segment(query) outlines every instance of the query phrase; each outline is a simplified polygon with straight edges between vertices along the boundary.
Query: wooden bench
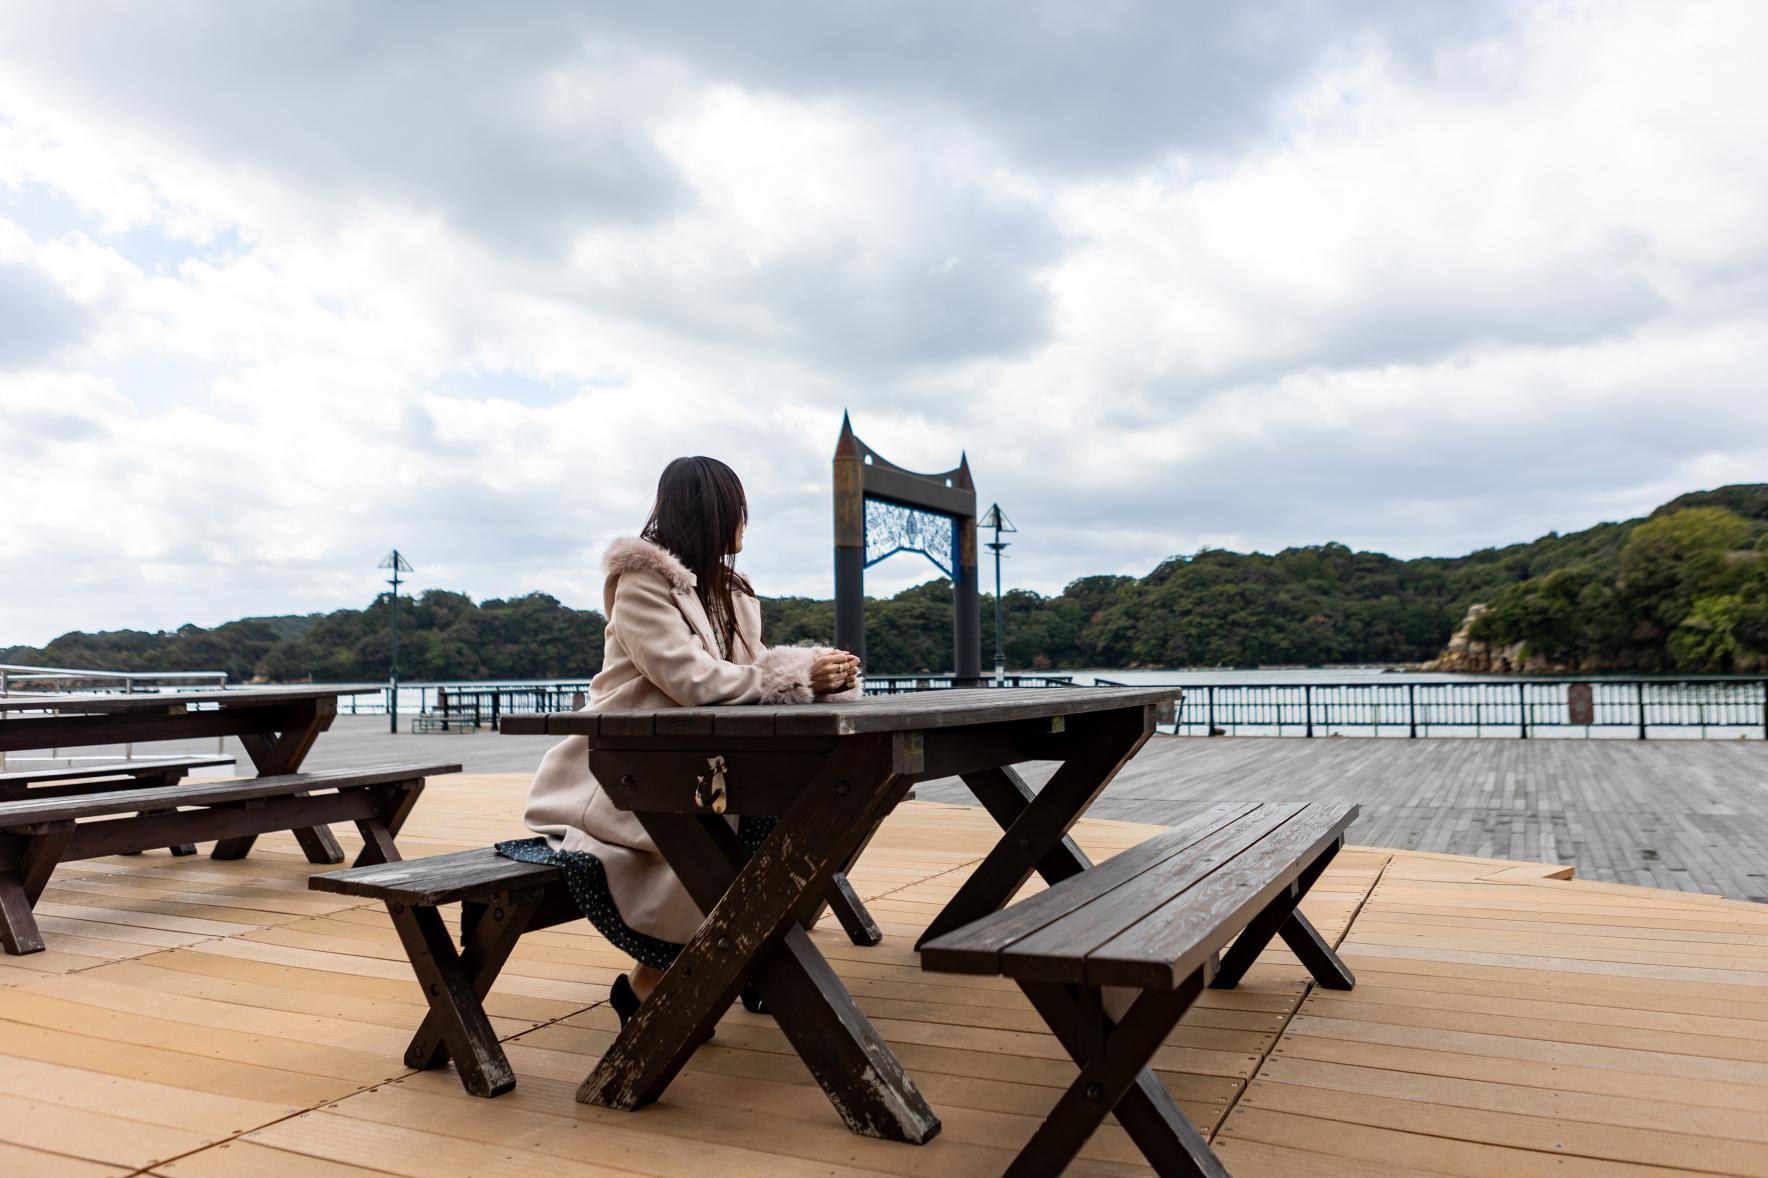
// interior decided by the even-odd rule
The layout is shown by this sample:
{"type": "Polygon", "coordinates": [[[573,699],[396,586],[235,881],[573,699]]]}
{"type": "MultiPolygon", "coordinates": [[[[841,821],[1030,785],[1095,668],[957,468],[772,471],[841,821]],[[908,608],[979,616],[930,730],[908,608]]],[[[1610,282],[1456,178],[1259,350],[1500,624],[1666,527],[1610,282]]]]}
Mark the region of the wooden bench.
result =
{"type": "MultiPolygon", "coordinates": [[[[87,794],[150,786],[176,786],[193,768],[234,767],[236,759],[230,756],[160,758],[101,763],[92,765],[0,772],[0,801],[28,797],[36,799],[87,794]]],[[[169,851],[176,856],[194,855],[196,847],[187,843],[170,846],[169,851]]]]}
{"type": "Polygon", "coordinates": [[[1060,1173],[1109,1112],[1116,1117],[1160,1175],[1227,1175],[1209,1147],[1146,1064],[1205,986],[1235,986],[1273,936],[1280,935],[1321,986],[1351,989],[1355,978],[1296,907],[1339,849],[1358,808],[1343,804],[1223,804],[1017,904],[922,944],[924,970],[1010,977],[1017,983],[1082,1071],[1006,1172],[1014,1177],[1060,1173]],[[1135,991],[1134,999],[1115,1021],[1106,1013],[1105,986],[1135,991]]]}
{"type": "Polygon", "coordinates": [[[233,767],[237,760],[231,756],[205,756],[200,757],[160,758],[100,763],[81,766],[61,766],[0,772],[0,800],[9,800],[27,796],[37,798],[82,794],[140,786],[177,784],[194,768],[233,767]]]}
{"type": "Polygon", "coordinates": [[[515,1078],[483,1007],[483,1000],[521,935],[583,918],[556,867],[510,860],[487,848],[320,874],[309,878],[310,889],[384,901],[430,1009],[404,1054],[405,1065],[419,1070],[440,1067],[453,1057],[464,1089],[475,1096],[494,1097],[515,1088],[515,1078]],[[437,908],[450,903],[461,903],[461,951],[457,951],[437,908]]]}
{"type": "Polygon", "coordinates": [[[32,911],[57,864],[155,847],[213,840],[248,839],[271,831],[321,827],[332,822],[354,820],[365,842],[356,862],[363,865],[399,860],[394,839],[417,800],[427,777],[461,770],[459,764],[391,764],[355,769],[279,775],[192,785],[155,786],[40,799],[36,797],[0,801],[0,940],[9,954],[35,953],[45,948],[32,911]]]}
{"type": "MultiPolygon", "coordinates": [[[[431,1009],[403,1056],[407,1066],[420,1070],[439,1067],[452,1058],[467,1093],[491,1098],[513,1089],[515,1079],[482,1004],[521,935],[583,918],[557,868],[504,858],[493,847],[468,851],[355,868],[309,877],[311,890],[362,897],[384,902],[431,1009]],[[450,903],[461,903],[461,949],[457,951],[437,908],[450,903]]],[[[882,935],[843,876],[831,885],[830,902],[855,945],[876,945],[882,935]]]]}
{"type": "Polygon", "coordinates": [[[412,718],[409,731],[413,734],[444,732],[476,732],[483,726],[477,711],[465,712],[432,712],[422,713],[412,718]]]}

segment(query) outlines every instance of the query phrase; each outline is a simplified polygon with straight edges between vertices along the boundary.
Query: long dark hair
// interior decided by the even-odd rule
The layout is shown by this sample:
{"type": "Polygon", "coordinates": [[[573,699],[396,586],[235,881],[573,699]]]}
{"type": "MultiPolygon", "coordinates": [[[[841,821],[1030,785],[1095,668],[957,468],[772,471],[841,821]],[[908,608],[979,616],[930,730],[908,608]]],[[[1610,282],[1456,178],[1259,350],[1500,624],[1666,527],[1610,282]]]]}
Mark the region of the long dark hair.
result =
{"type": "Polygon", "coordinates": [[[740,480],[727,464],[707,456],[678,457],[667,465],[659,480],[654,506],[640,536],[672,553],[697,577],[696,592],[715,629],[724,635],[726,651],[732,650],[736,633],[734,593],[754,594],[749,582],[734,569],[734,552],[738,531],[747,521],[747,500],[740,480]]]}

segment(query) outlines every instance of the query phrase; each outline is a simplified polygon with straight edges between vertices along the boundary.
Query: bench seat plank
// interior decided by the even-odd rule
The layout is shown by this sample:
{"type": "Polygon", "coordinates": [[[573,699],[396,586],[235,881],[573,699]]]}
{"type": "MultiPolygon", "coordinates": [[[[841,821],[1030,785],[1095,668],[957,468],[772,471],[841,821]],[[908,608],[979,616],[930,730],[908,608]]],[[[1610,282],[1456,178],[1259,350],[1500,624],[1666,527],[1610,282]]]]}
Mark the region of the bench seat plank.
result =
{"type": "Polygon", "coordinates": [[[274,797],[294,792],[339,789],[401,781],[459,772],[460,764],[387,764],[354,769],[268,776],[193,785],[146,787],[67,797],[25,798],[0,802],[0,829],[177,806],[192,807],[218,805],[274,797]]]}
{"type": "Polygon", "coordinates": [[[0,787],[47,782],[158,775],[170,771],[187,771],[191,769],[235,765],[236,758],[229,756],[204,756],[183,758],[161,758],[102,763],[82,766],[62,766],[0,772],[0,787]]]}
{"type": "MultiPolygon", "coordinates": [[[[1086,879],[1109,867],[1114,860],[1040,894],[923,946],[923,968],[958,971],[946,963],[953,950],[970,950],[956,960],[968,972],[998,974],[1027,980],[1076,983],[1090,980],[1088,963],[1091,953],[1226,866],[1306,810],[1306,804],[1260,804],[1201,836],[1187,825],[1159,835],[1126,854],[1135,855],[1134,873],[1101,891],[1086,879]],[[1015,916],[1017,906],[1032,909],[1030,916],[1015,916]],[[1079,904],[1069,901],[1069,891],[1085,897],[1079,904]],[[983,955],[991,950],[994,958],[990,963],[983,955]],[[1012,929],[1010,940],[1000,933],[1012,929]]],[[[1144,984],[1123,979],[1124,984],[1144,984]]]]}
{"type": "Polygon", "coordinates": [[[1356,806],[1324,806],[1314,803],[1233,860],[1087,954],[1086,980],[1091,983],[1174,988],[1223,945],[1222,930],[1239,931],[1336,842],[1359,813],[1356,806]]]}
{"type": "Polygon", "coordinates": [[[428,908],[527,887],[543,886],[561,877],[557,867],[522,862],[499,855],[494,847],[477,849],[327,873],[309,877],[310,889],[428,908]]]}
{"type": "Polygon", "coordinates": [[[1164,833],[1117,854],[1102,863],[1026,899],[922,944],[923,968],[945,972],[997,975],[1001,973],[1000,953],[1009,946],[1110,893],[1256,810],[1257,803],[1219,803],[1164,833]]]}

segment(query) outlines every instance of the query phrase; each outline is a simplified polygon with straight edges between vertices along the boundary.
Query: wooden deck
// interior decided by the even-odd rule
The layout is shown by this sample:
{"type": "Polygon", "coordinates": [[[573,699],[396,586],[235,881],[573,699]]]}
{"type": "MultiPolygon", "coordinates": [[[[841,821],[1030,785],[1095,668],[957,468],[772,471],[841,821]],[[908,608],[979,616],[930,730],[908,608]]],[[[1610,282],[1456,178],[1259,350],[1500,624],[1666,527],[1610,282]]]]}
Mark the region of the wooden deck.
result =
{"type": "MultiPolygon", "coordinates": [[[[1355,801],[1362,811],[1349,836],[1361,844],[1574,866],[1578,877],[1768,902],[1768,743],[1757,741],[1514,739],[1231,738],[1165,737],[1151,741],[1121,773],[1089,813],[1099,816],[1171,825],[1218,799],[1355,801]]],[[[936,800],[968,800],[960,783],[924,787],[921,796],[936,800]]]]}
{"type": "MultiPolygon", "coordinates": [[[[267,837],[248,861],[227,863],[157,854],[73,863],[59,871],[39,909],[49,951],[0,961],[0,1172],[23,1175],[354,1175],[829,1174],[985,1175],[999,1172],[1073,1073],[1018,991],[999,980],[921,974],[908,946],[993,840],[978,808],[916,802],[889,821],[853,877],[888,936],[879,948],[855,949],[831,927],[815,935],[945,1121],[942,1136],[920,1149],[852,1137],[840,1124],[768,1018],[733,1010],[659,1105],[632,1115],[575,1105],[571,1092],[610,1040],[615,1018],[602,1002],[622,959],[584,923],[526,937],[488,1004],[520,1080],[516,1092],[491,1102],[464,1096],[451,1072],[411,1074],[398,1059],[423,1006],[383,910],[306,891],[307,864],[290,836],[267,837]]],[[[1682,1172],[1768,1175],[1768,908],[1705,896],[1554,878],[1563,867],[1359,849],[1342,855],[1305,906],[1360,978],[1353,993],[1313,990],[1281,952],[1266,954],[1239,992],[1209,992],[1156,1059],[1158,1070],[1237,1175],[1619,1175],[1682,1172]]],[[[479,774],[435,783],[400,839],[409,855],[465,848],[517,833],[527,774],[479,774]]],[[[1072,1173],[1147,1173],[1120,1130],[1097,1134],[1072,1173]]],[[[1095,858],[1141,840],[1148,827],[1089,820],[1076,835],[1095,858]]]]}

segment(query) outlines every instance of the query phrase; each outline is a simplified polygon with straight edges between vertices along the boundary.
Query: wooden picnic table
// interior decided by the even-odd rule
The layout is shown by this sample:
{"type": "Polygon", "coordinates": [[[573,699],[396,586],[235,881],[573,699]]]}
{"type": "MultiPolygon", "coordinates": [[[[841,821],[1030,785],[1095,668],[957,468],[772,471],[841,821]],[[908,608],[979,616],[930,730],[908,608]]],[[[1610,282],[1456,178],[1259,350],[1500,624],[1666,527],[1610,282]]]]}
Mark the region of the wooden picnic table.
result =
{"type": "MultiPolygon", "coordinates": [[[[259,776],[295,774],[317,737],[333,724],[339,696],[368,694],[385,690],[379,685],[336,685],[325,687],[252,687],[169,693],[133,693],[46,695],[0,695],[0,753],[35,749],[88,747],[226,736],[238,736],[259,776]]],[[[326,826],[294,830],[306,857],[313,863],[342,863],[343,853],[326,826]]],[[[248,853],[256,837],[250,835],[219,841],[212,855],[219,859],[238,859],[248,853]]]]}
{"type": "Polygon", "coordinates": [[[586,736],[591,770],[616,804],[634,812],[707,917],[655,991],[626,1025],[578,1091],[578,1101],[631,1110],[657,1099],[747,982],[755,984],[786,1036],[854,1133],[919,1144],[938,1134],[940,1121],[805,931],[837,874],[848,866],[881,820],[916,781],[958,775],[1002,829],[1002,837],[925,932],[923,941],[999,910],[1036,871],[1054,884],[1091,866],[1067,832],[1154,729],[1157,710],[1178,694],[1171,688],[953,689],[796,707],[718,707],[506,717],[502,731],[586,736]],[[779,815],[779,826],[753,858],[747,855],[722,815],[779,815]],[[1032,759],[1062,763],[1043,788],[1035,793],[1011,766],[1032,759]]]}

